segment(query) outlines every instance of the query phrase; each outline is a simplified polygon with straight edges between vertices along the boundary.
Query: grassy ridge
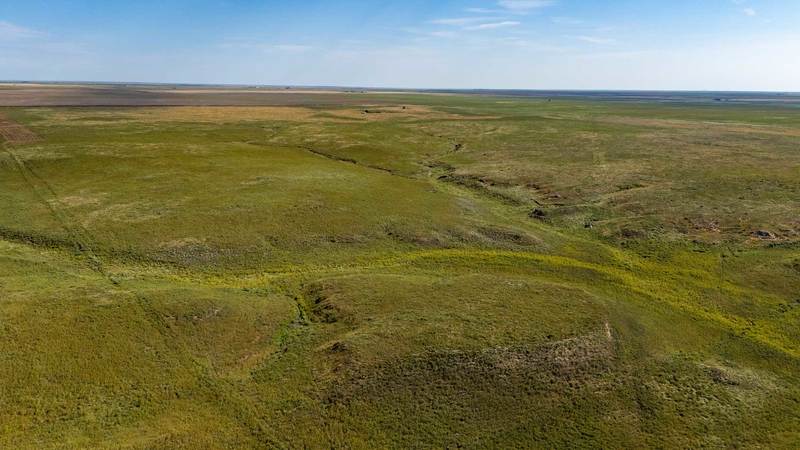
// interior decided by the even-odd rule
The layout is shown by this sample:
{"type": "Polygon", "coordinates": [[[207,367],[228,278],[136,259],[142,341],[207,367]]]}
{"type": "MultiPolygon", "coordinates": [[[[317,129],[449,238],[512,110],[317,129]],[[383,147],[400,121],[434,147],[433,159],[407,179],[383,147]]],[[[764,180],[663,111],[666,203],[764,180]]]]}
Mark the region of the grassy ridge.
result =
{"type": "Polygon", "coordinates": [[[26,145],[3,144],[0,171],[0,446],[33,448],[416,447],[602,446],[606,447],[797,446],[800,421],[800,300],[796,145],[800,139],[800,113],[779,107],[661,105],[440,96],[370,94],[364,106],[265,108],[6,108],[3,113],[42,139],[26,145]]]}

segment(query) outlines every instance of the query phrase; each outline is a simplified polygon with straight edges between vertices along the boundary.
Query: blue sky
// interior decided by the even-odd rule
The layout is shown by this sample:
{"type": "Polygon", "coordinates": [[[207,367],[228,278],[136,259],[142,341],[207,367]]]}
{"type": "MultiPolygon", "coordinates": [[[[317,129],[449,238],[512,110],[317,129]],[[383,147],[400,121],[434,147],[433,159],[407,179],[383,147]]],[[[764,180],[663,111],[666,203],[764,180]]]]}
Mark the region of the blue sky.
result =
{"type": "Polygon", "coordinates": [[[800,0],[430,0],[257,1],[215,0],[107,1],[77,0],[5,0],[0,3],[0,79],[170,82],[454,88],[769,90],[800,91],[800,0]]]}

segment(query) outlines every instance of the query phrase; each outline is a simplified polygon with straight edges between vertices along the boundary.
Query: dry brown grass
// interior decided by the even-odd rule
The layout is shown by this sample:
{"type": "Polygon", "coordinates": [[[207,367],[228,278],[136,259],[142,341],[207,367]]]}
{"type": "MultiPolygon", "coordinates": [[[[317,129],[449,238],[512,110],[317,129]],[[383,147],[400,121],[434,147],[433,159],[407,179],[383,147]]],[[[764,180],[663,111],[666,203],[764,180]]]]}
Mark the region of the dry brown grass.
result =
{"type": "Polygon", "coordinates": [[[600,119],[601,122],[626,125],[675,129],[694,130],[706,130],[729,133],[751,133],[771,135],[800,137],[800,130],[791,128],[784,128],[772,126],[716,122],[710,122],[706,121],[702,122],[684,120],[668,119],[656,119],[637,117],[613,116],[607,116],[600,119]]]}
{"type": "Polygon", "coordinates": [[[415,120],[421,119],[438,120],[469,120],[489,119],[493,117],[473,116],[466,116],[438,111],[425,106],[385,106],[371,105],[357,108],[316,109],[292,106],[188,106],[166,107],[145,107],[121,111],[106,110],[56,109],[48,111],[48,123],[55,124],[80,121],[81,126],[102,124],[112,120],[116,123],[129,122],[163,123],[169,122],[218,123],[257,121],[284,121],[310,123],[327,122],[380,121],[415,120]]]}
{"type": "Polygon", "coordinates": [[[38,135],[37,135],[29,129],[15,122],[10,120],[4,116],[0,115],[0,137],[9,144],[14,145],[23,145],[37,143],[40,139],[38,135]]]}
{"type": "MultiPolygon", "coordinates": [[[[216,94],[221,92],[228,93],[254,93],[261,94],[265,93],[274,94],[326,94],[333,95],[342,94],[342,91],[334,90],[312,89],[274,89],[222,88],[209,88],[205,89],[175,89],[167,90],[167,92],[175,94],[216,94]]],[[[164,93],[166,89],[148,89],[144,91],[159,94],[164,93]]]]}
{"type": "Polygon", "coordinates": [[[317,112],[311,108],[296,107],[215,107],[188,106],[184,107],[146,107],[120,111],[72,110],[60,109],[48,111],[51,122],[58,122],[81,121],[82,125],[96,123],[104,123],[108,120],[113,120],[118,123],[122,121],[145,122],[151,123],[164,122],[226,123],[230,122],[247,121],[277,120],[286,121],[311,121],[317,112]]]}
{"type": "Polygon", "coordinates": [[[127,116],[135,120],[154,121],[159,122],[166,121],[215,122],[256,121],[265,120],[298,121],[310,121],[316,113],[313,109],[298,107],[170,107],[168,108],[149,108],[133,111],[127,116]]]}
{"type": "Polygon", "coordinates": [[[328,111],[328,113],[334,116],[349,119],[357,119],[369,121],[379,121],[411,119],[470,120],[478,120],[495,119],[498,117],[490,116],[468,116],[438,111],[426,106],[416,105],[407,105],[387,106],[371,105],[356,109],[351,108],[328,111]]]}

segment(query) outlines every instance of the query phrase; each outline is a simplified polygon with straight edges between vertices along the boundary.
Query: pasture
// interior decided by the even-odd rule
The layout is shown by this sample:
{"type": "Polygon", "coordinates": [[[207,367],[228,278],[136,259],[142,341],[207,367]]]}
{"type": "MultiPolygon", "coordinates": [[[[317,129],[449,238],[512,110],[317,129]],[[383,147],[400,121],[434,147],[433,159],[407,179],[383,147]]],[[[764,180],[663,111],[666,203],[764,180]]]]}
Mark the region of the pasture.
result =
{"type": "Polygon", "coordinates": [[[800,109],[791,104],[622,101],[573,98],[531,98],[428,93],[138,89],[130,88],[7,86],[0,90],[0,359],[0,448],[280,448],[741,447],[796,448],[800,443],[800,131],[800,109]]]}

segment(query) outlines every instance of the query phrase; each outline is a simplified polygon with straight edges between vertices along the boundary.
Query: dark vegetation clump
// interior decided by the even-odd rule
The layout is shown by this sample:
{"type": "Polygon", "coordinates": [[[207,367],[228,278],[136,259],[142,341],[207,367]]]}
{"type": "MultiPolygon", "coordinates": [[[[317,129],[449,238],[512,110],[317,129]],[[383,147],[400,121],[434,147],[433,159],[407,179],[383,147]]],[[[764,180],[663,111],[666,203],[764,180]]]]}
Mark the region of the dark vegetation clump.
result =
{"type": "Polygon", "coordinates": [[[547,217],[547,213],[543,210],[539,208],[535,208],[529,213],[529,217],[535,219],[543,220],[547,217]]]}
{"type": "Polygon", "coordinates": [[[753,236],[757,237],[759,239],[767,240],[771,240],[776,238],[775,234],[769,231],[763,230],[758,230],[753,232],[753,236]]]}

